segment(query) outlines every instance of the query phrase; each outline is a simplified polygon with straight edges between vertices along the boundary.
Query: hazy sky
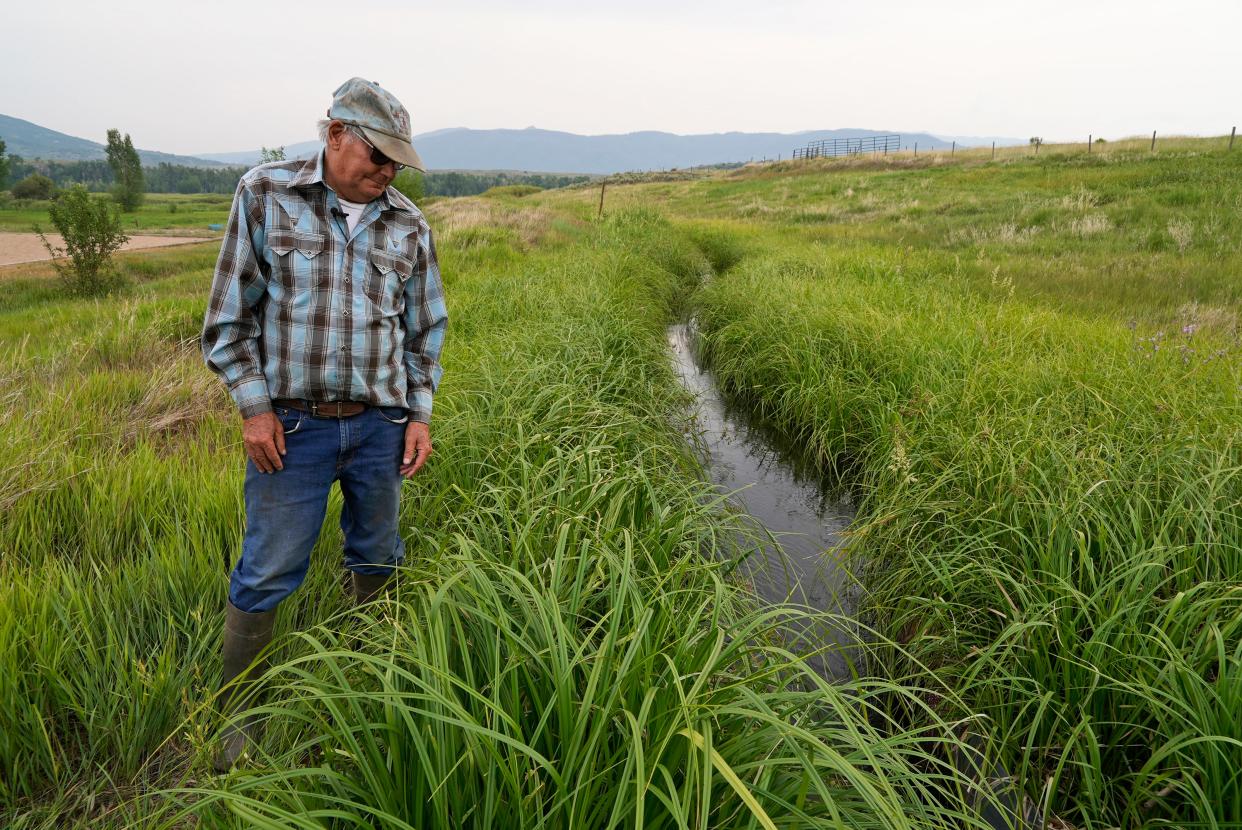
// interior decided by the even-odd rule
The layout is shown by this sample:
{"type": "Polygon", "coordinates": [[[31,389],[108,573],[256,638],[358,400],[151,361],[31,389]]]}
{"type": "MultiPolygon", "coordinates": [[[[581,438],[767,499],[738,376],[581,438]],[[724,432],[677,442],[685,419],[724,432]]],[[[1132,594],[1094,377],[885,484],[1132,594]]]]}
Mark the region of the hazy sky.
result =
{"type": "Polygon", "coordinates": [[[1242,0],[1115,0],[808,2],[542,0],[440,3],[351,0],[284,2],[57,2],[6,3],[0,66],[0,112],[102,143],[109,126],[131,133],[137,147],[182,153],[242,150],[309,140],[338,83],[355,74],[377,80],[410,108],[415,133],[448,127],[538,127],[590,134],[654,129],[682,133],[862,128],[958,135],[1044,136],[1048,140],[1147,133],[1221,134],[1242,120],[1242,0]]]}

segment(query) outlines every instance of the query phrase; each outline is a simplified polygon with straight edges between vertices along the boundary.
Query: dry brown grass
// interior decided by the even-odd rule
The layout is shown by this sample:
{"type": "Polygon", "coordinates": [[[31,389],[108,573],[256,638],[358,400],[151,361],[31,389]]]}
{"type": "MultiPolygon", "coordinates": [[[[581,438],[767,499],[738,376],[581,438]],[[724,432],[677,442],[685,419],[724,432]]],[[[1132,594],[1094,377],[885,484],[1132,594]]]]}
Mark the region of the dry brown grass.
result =
{"type": "Polygon", "coordinates": [[[163,450],[169,449],[185,436],[196,433],[199,425],[208,417],[229,416],[233,411],[232,401],[214,375],[203,370],[198,348],[186,344],[152,368],[150,385],[142,400],[128,412],[127,443],[131,445],[140,438],[163,450]]]}
{"type": "Polygon", "coordinates": [[[455,237],[464,232],[480,228],[489,229],[501,228],[512,231],[525,248],[538,246],[551,231],[554,214],[545,208],[537,206],[512,207],[492,200],[478,197],[466,197],[439,201],[427,208],[426,212],[436,232],[447,240],[455,237]]]}

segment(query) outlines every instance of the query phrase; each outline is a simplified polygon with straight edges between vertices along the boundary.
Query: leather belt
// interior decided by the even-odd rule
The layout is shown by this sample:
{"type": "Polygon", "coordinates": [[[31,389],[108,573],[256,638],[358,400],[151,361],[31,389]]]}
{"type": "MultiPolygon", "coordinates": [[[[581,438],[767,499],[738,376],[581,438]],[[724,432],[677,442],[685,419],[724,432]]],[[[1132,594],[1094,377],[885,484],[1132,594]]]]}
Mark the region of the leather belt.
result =
{"type": "Polygon", "coordinates": [[[326,418],[343,418],[355,416],[365,411],[369,405],[363,402],[347,401],[322,402],[297,399],[274,399],[271,403],[275,406],[286,407],[306,412],[315,417],[326,418]]]}

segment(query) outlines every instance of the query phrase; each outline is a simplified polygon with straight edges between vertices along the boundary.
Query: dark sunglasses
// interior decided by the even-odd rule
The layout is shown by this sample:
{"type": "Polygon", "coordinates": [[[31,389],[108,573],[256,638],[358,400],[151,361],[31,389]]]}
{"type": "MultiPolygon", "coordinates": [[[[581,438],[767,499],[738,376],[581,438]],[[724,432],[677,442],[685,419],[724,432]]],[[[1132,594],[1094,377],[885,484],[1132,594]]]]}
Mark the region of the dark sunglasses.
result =
{"type": "Polygon", "coordinates": [[[399,172],[406,168],[406,165],[394,161],[383,153],[370,142],[359,128],[351,126],[351,132],[370,148],[371,148],[370,161],[377,166],[385,166],[391,163],[395,166],[395,172],[399,172]]]}

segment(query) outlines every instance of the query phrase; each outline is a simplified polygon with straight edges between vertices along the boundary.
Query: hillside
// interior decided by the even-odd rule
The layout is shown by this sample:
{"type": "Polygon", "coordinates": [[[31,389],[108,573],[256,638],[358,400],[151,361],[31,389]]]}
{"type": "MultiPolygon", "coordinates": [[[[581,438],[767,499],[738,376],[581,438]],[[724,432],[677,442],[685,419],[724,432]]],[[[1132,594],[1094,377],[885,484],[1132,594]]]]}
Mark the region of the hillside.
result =
{"type": "MultiPolygon", "coordinates": [[[[64,160],[69,161],[105,159],[105,144],[55,131],[22,119],[0,114],[0,138],[6,142],[6,153],[28,159],[64,160]]],[[[152,166],[162,163],[211,168],[227,166],[219,161],[140,149],[138,153],[144,165],[152,166]]]]}

